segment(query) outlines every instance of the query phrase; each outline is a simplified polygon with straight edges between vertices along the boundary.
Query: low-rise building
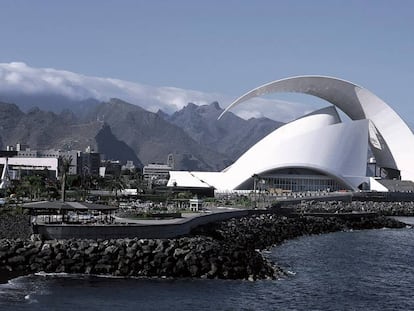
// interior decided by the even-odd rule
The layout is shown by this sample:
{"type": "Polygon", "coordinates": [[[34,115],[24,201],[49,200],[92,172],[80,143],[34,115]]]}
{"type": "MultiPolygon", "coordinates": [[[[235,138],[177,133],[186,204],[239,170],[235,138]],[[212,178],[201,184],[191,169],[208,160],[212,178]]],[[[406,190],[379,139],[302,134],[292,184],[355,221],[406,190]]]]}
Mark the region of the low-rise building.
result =
{"type": "Polygon", "coordinates": [[[6,162],[8,162],[8,172],[10,179],[20,179],[22,176],[31,174],[34,171],[40,171],[47,172],[49,177],[54,178],[58,177],[58,158],[43,158],[35,157],[37,158],[27,157],[21,157],[18,156],[14,157],[0,157],[0,162],[2,173],[6,166],[6,162]]]}
{"type": "Polygon", "coordinates": [[[122,171],[129,170],[131,172],[135,170],[136,168],[136,166],[135,166],[133,161],[128,160],[125,165],[122,165],[122,171]]]}
{"type": "Polygon", "coordinates": [[[168,165],[164,164],[160,164],[152,163],[145,166],[144,165],[143,172],[144,180],[148,182],[149,185],[155,184],[158,185],[166,185],[168,181],[169,177],[169,172],[173,169],[168,165]]]}
{"type": "Polygon", "coordinates": [[[119,176],[121,172],[121,166],[122,168],[120,161],[116,160],[105,160],[107,161],[102,161],[99,170],[99,175],[102,177],[104,177],[108,175],[117,176],[119,176]]]}
{"type": "Polygon", "coordinates": [[[202,210],[203,202],[203,200],[196,197],[189,200],[189,207],[190,211],[196,212],[202,210]]]}
{"type": "Polygon", "coordinates": [[[52,149],[46,150],[32,150],[27,145],[18,144],[15,146],[7,146],[7,151],[0,151],[0,168],[4,170],[4,165],[8,160],[9,168],[9,174],[11,179],[20,179],[22,176],[31,174],[34,171],[47,171],[49,178],[57,178],[59,175],[60,158],[70,158],[71,162],[68,173],[70,175],[82,174],[85,175],[99,175],[100,159],[100,154],[96,152],[91,151],[90,148],[83,152],[76,150],[65,151],[52,149]]]}
{"type": "Polygon", "coordinates": [[[78,174],[83,175],[89,175],[98,176],[100,172],[100,168],[101,162],[100,154],[96,152],[94,152],[89,148],[84,152],[79,152],[78,155],[78,174]]]}

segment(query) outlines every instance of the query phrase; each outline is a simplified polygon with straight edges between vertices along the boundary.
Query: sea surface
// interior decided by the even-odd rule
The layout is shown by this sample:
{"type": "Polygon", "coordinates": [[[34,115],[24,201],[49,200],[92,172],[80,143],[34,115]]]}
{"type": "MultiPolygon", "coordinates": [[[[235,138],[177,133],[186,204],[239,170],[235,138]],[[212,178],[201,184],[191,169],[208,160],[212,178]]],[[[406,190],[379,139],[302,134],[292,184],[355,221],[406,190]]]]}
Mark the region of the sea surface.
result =
{"type": "Polygon", "coordinates": [[[0,310],[79,310],[233,310],[414,310],[414,229],[387,229],[344,232],[304,237],[289,241],[264,253],[267,257],[276,262],[290,272],[289,276],[278,280],[250,281],[146,279],[131,279],[60,275],[34,275],[16,278],[0,286],[0,310]]]}

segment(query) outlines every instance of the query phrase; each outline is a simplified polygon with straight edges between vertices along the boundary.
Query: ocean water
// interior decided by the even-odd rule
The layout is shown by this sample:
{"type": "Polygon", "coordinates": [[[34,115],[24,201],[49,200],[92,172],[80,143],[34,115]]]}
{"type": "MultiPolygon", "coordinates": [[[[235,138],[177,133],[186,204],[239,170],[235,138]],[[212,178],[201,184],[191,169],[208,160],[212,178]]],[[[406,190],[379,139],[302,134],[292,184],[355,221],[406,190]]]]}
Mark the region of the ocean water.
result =
{"type": "Polygon", "coordinates": [[[272,249],[264,254],[291,272],[288,277],[278,280],[250,281],[145,279],[130,279],[64,275],[36,275],[20,277],[0,286],[0,310],[98,310],[102,311],[109,310],[414,310],[414,229],[407,228],[398,230],[389,229],[343,232],[299,238],[272,249]]]}

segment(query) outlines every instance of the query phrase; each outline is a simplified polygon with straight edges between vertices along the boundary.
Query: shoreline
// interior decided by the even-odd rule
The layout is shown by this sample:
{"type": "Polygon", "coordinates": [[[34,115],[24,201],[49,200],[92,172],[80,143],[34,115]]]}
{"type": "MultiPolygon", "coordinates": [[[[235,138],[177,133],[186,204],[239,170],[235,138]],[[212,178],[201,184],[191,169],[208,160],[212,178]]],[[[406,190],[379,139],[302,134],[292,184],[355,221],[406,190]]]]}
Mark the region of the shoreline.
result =
{"type": "MultiPolygon", "coordinates": [[[[0,268],[0,285],[8,284],[8,282],[12,280],[20,277],[40,274],[49,275],[56,275],[63,274],[69,276],[74,275],[72,276],[93,277],[102,278],[131,279],[170,279],[174,280],[179,278],[172,276],[173,277],[155,276],[120,276],[104,274],[70,273],[46,272],[42,271],[34,272],[10,271],[4,268],[0,268]]],[[[265,278],[268,279],[276,279],[284,277],[289,275],[289,271],[287,271],[282,267],[279,266],[278,263],[269,261],[268,257],[266,255],[270,248],[278,247],[280,245],[288,241],[305,236],[312,236],[310,235],[302,235],[293,238],[284,240],[280,243],[273,245],[259,251],[260,255],[277,271],[277,275],[272,278],[265,278]]],[[[373,228],[371,229],[356,229],[359,230],[378,230],[384,228],[373,228]]],[[[412,218],[414,223],[414,216],[398,216],[396,217],[412,218]]],[[[330,231],[332,232],[321,233],[324,234],[333,233],[342,231],[330,231]]],[[[405,223],[407,227],[413,228],[413,225],[405,223]]],[[[250,278],[244,280],[253,281],[257,279],[248,279],[250,278]]],[[[348,229],[349,233],[355,229],[348,229]]],[[[202,276],[197,279],[204,279],[202,276]]],[[[192,277],[188,277],[188,279],[193,279],[192,277]]],[[[341,232],[347,232],[346,230],[341,232]]]]}
{"type": "MultiPolygon", "coordinates": [[[[275,263],[268,261],[263,251],[289,240],[302,236],[349,230],[389,228],[406,228],[406,224],[389,217],[372,214],[373,207],[383,210],[384,206],[364,203],[316,202],[309,201],[291,206],[284,206],[277,214],[274,210],[262,211],[246,216],[200,226],[194,229],[189,236],[171,239],[141,239],[137,238],[109,239],[75,239],[42,241],[35,236],[30,239],[0,239],[0,283],[6,283],[14,277],[42,271],[46,273],[61,273],[131,277],[236,279],[254,280],[261,279],[273,279],[285,276],[285,272],[275,263]]],[[[410,204],[407,214],[412,215],[414,210],[414,204],[410,204]]],[[[396,205],[400,211],[402,205],[396,205]]]]}
{"type": "Polygon", "coordinates": [[[0,269],[0,285],[3,284],[7,284],[9,281],[22,276],[26,276],[29,274],[25,273],[21,273],[17,271],[10,271],[6,269],[0,269]]]}
{"type": "Polygon", "coordinates": [[[311,235],[355,229],[406,228],[405,224],[384,216],[355,219],[341,219],[337,217],[327,217],[301,216],[289,217],[272,214],[259,214],[225,221],[197,228],[193,233],[194,236],[175,239],[153,239],[69,240],[32,241],[16,240],[0,240],[0,260],[6,268],[0,271],[0,278],[5,282],[14,277],[42,271],[49,273],[70,273],[91,275],[95,274],[125,277],[152,277],[230,279],[243,279],[252,281],[259,279],[274,279],[285,276],[286,272],[275,263],[271,262],[264,256],[263,251],[291,239],[306,235],[311,235]]]}

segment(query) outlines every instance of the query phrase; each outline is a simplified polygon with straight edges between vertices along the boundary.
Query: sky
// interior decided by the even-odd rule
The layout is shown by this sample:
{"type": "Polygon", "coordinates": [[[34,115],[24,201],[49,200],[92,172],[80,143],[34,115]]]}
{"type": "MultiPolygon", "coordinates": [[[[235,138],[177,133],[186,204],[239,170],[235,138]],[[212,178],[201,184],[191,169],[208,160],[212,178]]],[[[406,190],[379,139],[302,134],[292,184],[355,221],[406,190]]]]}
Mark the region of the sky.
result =
{"type": "MultiPolygon", "coordinates": [[[[226,102],[220,104],[225,107],[234,99],[253,88],[268,82],[296,75],[326,75],[348,80],[367,88],[388,103],[410,124],[414,125],[414,108],[411,89],[414,82],[414,1],[408,0],[385,1],[379,0],[320,0],[252,1],[218,0],[200,1],[172,0],[168,1],[154,0],[149,1],[105,0],[38,1],[0,0],[0,63],[22,62],[34,68],[51,68],[73,72],[88,76],[119,79],[159,87],[163,86],[194,90],[211,94],[223,94],[226,102]]],[[[277,94],[278,99],[289,101],[309,101],[309,106],[321,104],[308,96],[277,94]]]]}

